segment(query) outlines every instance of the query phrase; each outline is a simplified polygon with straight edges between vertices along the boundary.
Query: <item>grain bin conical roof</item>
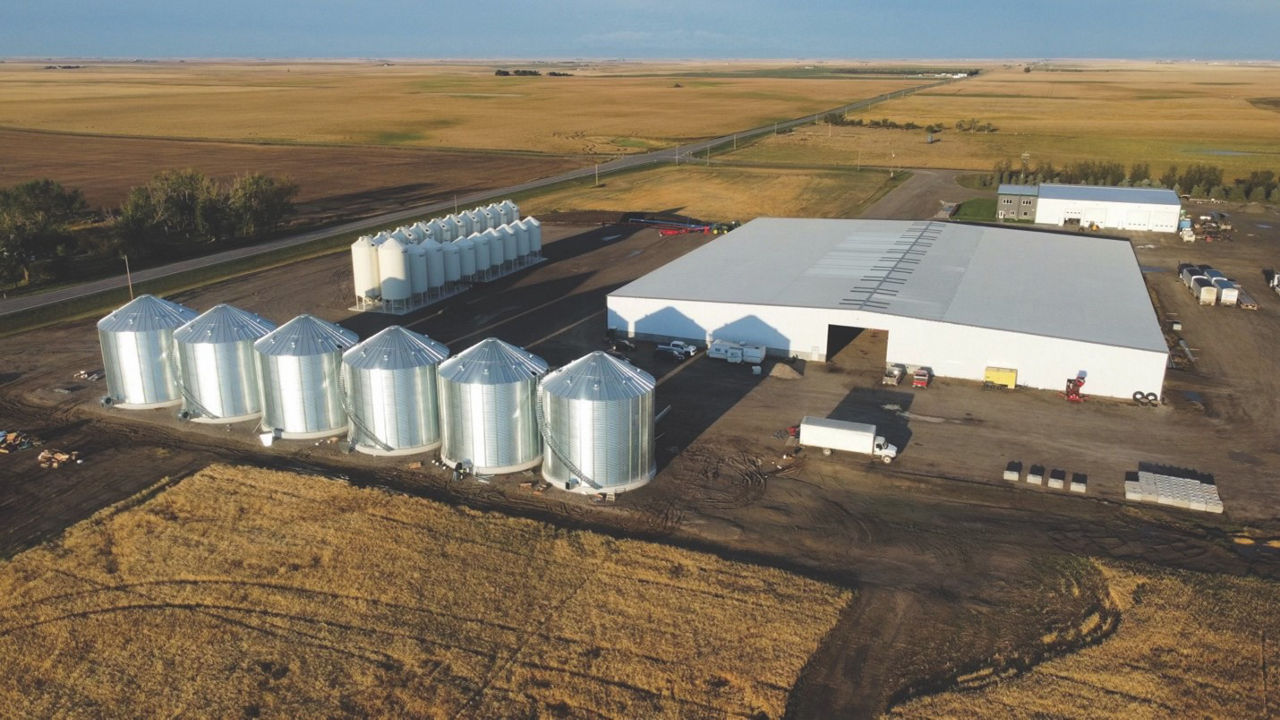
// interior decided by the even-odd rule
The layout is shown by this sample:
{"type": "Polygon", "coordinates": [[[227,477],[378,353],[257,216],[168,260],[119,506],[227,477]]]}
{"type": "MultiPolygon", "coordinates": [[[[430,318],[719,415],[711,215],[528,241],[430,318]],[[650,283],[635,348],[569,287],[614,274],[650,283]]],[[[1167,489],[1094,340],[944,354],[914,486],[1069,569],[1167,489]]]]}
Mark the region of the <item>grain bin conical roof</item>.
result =
{"type": "Polygon", "coordinates": [[[227,304],[219,304],[174,331],[174,341],[181,343],[198,343],[217,344],[244,341],[255,341],[275,330],[277,325],[256,314],[227,304]]]}
{"type": "Polygon", "coordinates": [[[439,376],[443,379],[460,384],[490,384],[495,385],[519,382],[540,376],[547,371],[548,365],[542,358],[496,338],[488,338],[442,363],[439,369],[439,376]]]}
{"type": "Polygon", "coordinates": [[[308,314],[304,314],[296,317],[255,342],[254,347],[263,356],[307,356],[324,354],[337,351],[344,351],[357,343],[359,338],[356,333],[308,314]]]}
{"type": "Polygon", "coordinates": [[[389,370],[420,367],[430,365],[437,365],[449,357],[450,351],[444,344],[399,326],[390,326],[347,351],[342,358],[345,364],[356,369],[382,369],[389,370]]]}
{"type": "Polygon", "coordinates": [[[638,397],[653,392],[656,384],[652,375],[602,351],[595,351],[572,362],[547,376],[542,385],[542,391],[560,398],[601,402],[638,397]]]}
{"type": "Polygon", "coordinates": [[[196,318],[198,313],[190,308],[147,294],[143,294],[99,320],[97,325],[98,329],[105,332],[141,332],[159,330],[173,330],[196,318]]]}

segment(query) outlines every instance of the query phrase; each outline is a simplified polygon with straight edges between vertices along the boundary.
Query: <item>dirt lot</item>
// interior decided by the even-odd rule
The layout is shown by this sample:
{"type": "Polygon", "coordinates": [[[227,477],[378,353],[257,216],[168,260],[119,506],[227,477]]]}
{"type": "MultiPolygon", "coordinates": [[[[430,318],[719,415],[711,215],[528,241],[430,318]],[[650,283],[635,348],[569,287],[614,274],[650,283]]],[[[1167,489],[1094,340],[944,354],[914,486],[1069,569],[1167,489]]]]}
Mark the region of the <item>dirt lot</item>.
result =
{"type": "Polygon", "coordinates": [[[373,147],[366,148],[207,142],[0,130],[0,187],[44,176],[83,191],[92,207],[116,208],[132,187],[143,184],[160,170],[193,168],[221,180],[252,171],[291,177],[299,186],[297,222],[310,224],[340,219],[351,219],[448,197],[553,175],[583,164],[568,158],[515,154],[449,152],[420,149],[373,147]]]}
{"type": "Polygon", "coordinates": [[[175,716],[192,710],[206,717],[648,717],[779,717],[799,671],[849,599],[847,590],[785,572],[655,543],[617,539],[340,483],[319,476],[216,465],[171,486],[153,488],[76,526],[57,542],[0,565],[0,657],[7,668],[0,691],[7,713],[28,717],[175,716]]]}
{"type": "MultiPolygon", "coordinates": [[[[1193,371],[1169,373],[1165,408],[1149,409],[1107,400],[1068,405],[1053,393],[984,391],[975,384],[944,380],[921,392],[880,387],[884,337],[867,330],[827,363],[804,366],[801,379],[763,377],[701,357],[677,366],[657,364],[643,346],[633,359],[659,376],[658,407],[673,407],[659,428],[659,475],[651,485],[606,508],[558,495],[533,496],[513,478],[489,485],[455,484],[436,471],[405,469],[405,461],[348,456],[336,445],[282,443],[268,450],[256,445],[249,429],[180,425],[168,411],[129,413],[98,408],[99,387],[85,386],[61,395],[75,369],[100,365],[90,321],[51,328],[0,343],[0,414],[58,446],[85,452],[87,464],[59,471],[38,471],[30,453],[0,459],[0,548],[11,554],[158,480],[222,460],[273,467],[314,469],[441,500],[694,547],[805,572],[858,591],[855,598],[806,668],[788,706],[793,717],[868,716],[912,695],[949,688],[956,676],[989,667],[1020,668],[1114,629],[1084,620],[1110,605],[1107,582],[1088,555],[1214,573],[1280,578],[1280,553],[1264,541],[1280,535],[1273,471],[1277,446],[1275,343],[1280,297],[1263,295],[1260,269],[1273,266],[1275,212],[1238,216],[1234,243],[1186,246],[1174,240],[1139,239],[1141,261],[1164,312],[1179,312],[1198,359],[1193,371]],[[904,451],[890,468],[853,459],[811,457],[792,465],[775,433],[807,413],[876,420],[904,451]],[[1227,511],[1225,518],[1123,503],[1122,480],[1141,460],[1176,464],[1215,474],[1227,511]],[[1257,312],[1194,306],[1171,272],[1181,260],[1213,263],[1242,281],[1263,306],[1257,312]],[[1087,497],[999,480],[1009,459],[1089,474],[1087,497]],[[1202,394],[1204,411],[1184,400],[1186,388],[1202,394]],[[1252,545],[1232,541],[1241,532],[1258,539],[1252,545]]],[[[664,238],[633,226],[547,226],[547,263],[399,321],[461,349],[490,334],[528,347],[556,365],[601,346],[607,292],[706,241],[701,236],[664,238]]],[[[347,325],[365,337],[394,319],[349,313],[349,258],[339,254],[176,297],[199,311],[226,301],[283,321],[304,310],[347,325]]]]}

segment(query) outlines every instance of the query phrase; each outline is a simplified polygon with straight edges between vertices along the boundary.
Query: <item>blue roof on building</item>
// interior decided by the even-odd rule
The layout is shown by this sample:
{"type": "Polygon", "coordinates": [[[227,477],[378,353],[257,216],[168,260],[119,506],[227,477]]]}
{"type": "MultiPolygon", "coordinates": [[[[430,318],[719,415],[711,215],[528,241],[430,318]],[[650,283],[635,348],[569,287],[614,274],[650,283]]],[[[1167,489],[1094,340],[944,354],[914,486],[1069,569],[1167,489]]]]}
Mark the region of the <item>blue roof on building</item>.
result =
{"type": "Polygon", "coordinates": [[[1036,196],[1039,189],[1037,185],[1005,184],[998,185],[998,195],[1017,195],[1036,196]]]}
{"type": "Polygon", "coordinates": [[[1045,183],[1039,186],[1039,197],[1052,199],[1103,202],[1137,203],[1180,206],[1180,199],[1172,190],[1155,188],[1137,188],[1090,186],[1045,183]]]}

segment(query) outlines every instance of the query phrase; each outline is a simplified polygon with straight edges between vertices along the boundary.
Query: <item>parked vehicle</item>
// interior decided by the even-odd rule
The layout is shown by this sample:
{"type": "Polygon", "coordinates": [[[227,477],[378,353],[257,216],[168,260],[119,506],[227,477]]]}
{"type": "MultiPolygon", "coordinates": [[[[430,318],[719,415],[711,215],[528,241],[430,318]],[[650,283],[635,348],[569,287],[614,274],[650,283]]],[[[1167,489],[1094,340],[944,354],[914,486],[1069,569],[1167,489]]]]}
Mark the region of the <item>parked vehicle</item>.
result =
{"type": "Polygon", "coordinates": [[[756,364],[763,362],[765,355],[765,347],[756,345],[745,345],[723,340],[713,340],[708,347],[707,356],[716,359],[721,359],[733,364],[743,363],[756,364]]]}
{"type": "Polygon", "coordinates": [[[820,448],[824,455],[831,455],[833,451],[852,452],[880,458],[887,465],[897,456],[897,448],[886,441],[884,437],[877,435],[875,425],[806,416],[800,421],[798,442],[800,446],[820,448]]]}
{"type": "Polygon", "coordinates": [[[618,352],[628,352],[637,350],[637,345],[631,340],[624,338],[616,338],[610,341],[610,346],[613,351],[618,352]]]}
{"type": "Polygon", "coordinates": [[[905,374],[906,369],[904,365],[897,364],[887,366],[882,379],[882,384],[895,386],[900,385],[905,374]]]}
{"type": "Polygon", "coordinates": [[[699,349],[697,346],[678,340],[673,340],[666,343],[660,344],[656,348],[655,352],[660,355],[665,354],[673,357],[679,360],[687,359],[697,353],[699,349]]]}
{"type": "Polygon", "coordinates": [[[919,368],[914,373],[912,379],[912,387],[926,389],[930,386],[932,375],[928,368],[919,368]]]}

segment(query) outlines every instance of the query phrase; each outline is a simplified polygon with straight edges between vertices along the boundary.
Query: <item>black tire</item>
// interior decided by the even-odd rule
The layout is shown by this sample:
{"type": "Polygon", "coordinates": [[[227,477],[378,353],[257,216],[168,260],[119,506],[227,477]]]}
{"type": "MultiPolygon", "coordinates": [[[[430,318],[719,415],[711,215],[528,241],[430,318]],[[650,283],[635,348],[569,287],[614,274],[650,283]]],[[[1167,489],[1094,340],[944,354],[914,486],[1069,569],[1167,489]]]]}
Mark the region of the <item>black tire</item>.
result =
{"type": "Polygon", "coordinates": [[[1148,404],[1155,406],[1160,405],[1160,400],[1158,394],[1151,392],[1146,394],[1145,398],[1148,404]]]}
{"type": "Polygon", "coordinates": [[[1135,391],[1132,396],[1132,399],[1136,402],[1140,404],[1145,404],[1146,396],[1143,391],[1135,391]]]}

